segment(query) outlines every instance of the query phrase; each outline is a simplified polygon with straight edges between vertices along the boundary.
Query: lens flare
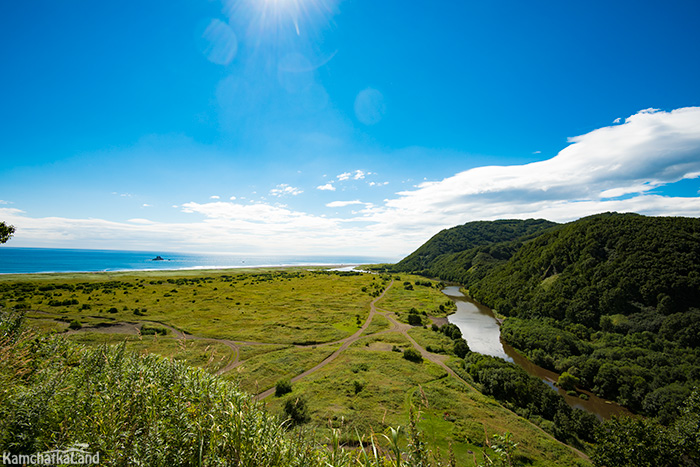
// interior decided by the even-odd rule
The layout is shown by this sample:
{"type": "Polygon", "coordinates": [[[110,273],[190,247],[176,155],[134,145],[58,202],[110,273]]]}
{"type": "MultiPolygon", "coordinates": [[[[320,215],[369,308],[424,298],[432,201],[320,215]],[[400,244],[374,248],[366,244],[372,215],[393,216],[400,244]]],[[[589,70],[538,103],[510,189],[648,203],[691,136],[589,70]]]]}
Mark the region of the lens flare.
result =
{"type": "Polygon", "coordinates": [[[249,34],[254,34],[259,39],[281,40],[293,36],[313,35],[317,30],[329,24],[336,13],[338,0],[228,0],[223,11],[233,20],[241,20],[247,22],[249,34]]]}

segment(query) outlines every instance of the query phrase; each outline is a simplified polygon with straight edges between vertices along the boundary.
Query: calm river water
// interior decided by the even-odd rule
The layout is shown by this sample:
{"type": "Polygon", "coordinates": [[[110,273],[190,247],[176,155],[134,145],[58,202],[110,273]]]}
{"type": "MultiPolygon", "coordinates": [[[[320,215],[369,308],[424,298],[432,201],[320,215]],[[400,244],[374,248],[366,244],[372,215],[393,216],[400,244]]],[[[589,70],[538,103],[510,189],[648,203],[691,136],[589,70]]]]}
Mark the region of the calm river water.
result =
{"type": "Polygon", "coordinates": [[[590,397],[588,401],[575,396],[571,396],[554,385],[559,375],[536,365],[520,354],[515,349],[501,341],[499,324],[493,313],[489,308],[471,300],[460,291],[458,286],[448,286],[442,291],[457,304],[457,311],[453,314],[448,316],[448,320],[459,327],[471,350],[483,354],[502,358],[507,361],[516,363],[532,375],[538,377],[563,396],[570,406],[582,409],[594,414],[600,419],[609,419],[614,415],[631,414],[628,410],[616,403],[598,397],[587,391],[581,391],[590,397]]]}

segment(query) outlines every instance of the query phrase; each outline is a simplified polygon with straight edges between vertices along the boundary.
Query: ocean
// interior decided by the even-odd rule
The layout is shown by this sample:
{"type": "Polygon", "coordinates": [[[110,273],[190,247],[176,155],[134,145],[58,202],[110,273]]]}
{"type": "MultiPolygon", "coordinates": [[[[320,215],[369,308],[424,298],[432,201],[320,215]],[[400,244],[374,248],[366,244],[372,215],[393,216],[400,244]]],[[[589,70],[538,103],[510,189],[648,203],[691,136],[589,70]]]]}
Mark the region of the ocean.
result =
{"type": "Polygon", "coordinates": [[[267,256],[224,254],[210,254],[180,253],[157,251],[135,251],[35,248],[20,248],[0,246],[0,274],[48,273],[57,272],[92,272],[156,270],[203,269],[219,269],[270,266],[335,265],[352,265],[391,262],[396,261],[384,258],[355,256],[267,256]],[[158,256],[162,257],[163,261],[153,261],[158,256]]]}

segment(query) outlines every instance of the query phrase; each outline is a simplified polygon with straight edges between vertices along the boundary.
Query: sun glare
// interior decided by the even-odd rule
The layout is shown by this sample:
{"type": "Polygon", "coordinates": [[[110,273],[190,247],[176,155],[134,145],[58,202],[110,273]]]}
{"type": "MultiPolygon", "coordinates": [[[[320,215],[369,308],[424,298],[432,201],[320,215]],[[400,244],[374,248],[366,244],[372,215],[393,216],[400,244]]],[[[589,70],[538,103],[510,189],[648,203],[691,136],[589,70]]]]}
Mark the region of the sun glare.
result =
{"type": "Polygon", "coordinates": [[[292,34],[298,36],[312,32],[316,28],[325,26],[336,11],[337,0],[238,0],[229,2],[228,12],[231,17],[245,9],[246,16],[250,18],[250,25],[251,31],[262,35],[268,35],[272,33],[278,38],[283,35],[292,34]]]}

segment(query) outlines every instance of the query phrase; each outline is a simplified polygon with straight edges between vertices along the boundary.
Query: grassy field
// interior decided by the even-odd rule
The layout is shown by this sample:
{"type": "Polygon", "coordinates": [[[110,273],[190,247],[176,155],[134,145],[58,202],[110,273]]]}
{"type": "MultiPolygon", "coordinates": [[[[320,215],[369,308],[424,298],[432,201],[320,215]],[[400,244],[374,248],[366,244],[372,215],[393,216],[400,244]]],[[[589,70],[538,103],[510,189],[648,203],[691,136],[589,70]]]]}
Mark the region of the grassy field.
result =
{"type": "Polygon", "coordinates": [[[460,465],[473,465],[474,455],[480,460],[485,447],[485,434],[512,433],[522,464],[548,466],[590,465],[572,451],[536,427],[449,374],[440,359],[415,363],[402,358],[404,350],[413,347],[408,335],[422,347],[449,354],[453,344],[449,338],[430,330],[430,316],[445,317],[454,306],[440,291],[437,283],[405,274],[398,276],[337,273],[299,268],[242,271],[196,271],[0,276],[0,307],[23,310],[33,326],[43,332],[64,333],[69,339],[87,346],[108,345],[126,341],[127,347],[141,353],[152,353],[183,361],[237,382],[246,391],[259,394],[280,380],[293,378],[323,362],[325,366],[292,384],[291,395],[264,399],[270,411],[281,415],[287,397],[306,399],[311,418],[308,425],[320,440],[330,436],[330,427],[339,429],[347,445],[356,445],[358,437],[409,424],[409,411],[421,412],[417,423],[429,445],[440,449],[441,456],[446,459],[451,445],[460,465]],[[428,329],[391,324],[392,319],[405,323],[412,308],[421,316],[428,329]],[[334,360],[325,360],[343,345],[342,350],[334,360]],[[148,336],[145,325],[157,334],[148,336]]]}
{"type": "Polygon", "coordinates": [[[25,306],[29,309],[39,311],[50,317],[68,322],[77,320],[84,325],[123,321],[130,322],[146,320],[164,323],[194,335],[223,339],[275,343],[321,343],[339,340],[352,334],[367,317],[371,291],[384,286],[379,276],[363,274],[344,276],[311,271],[285,271],[273,270],[247,273],[211,272],[181,275],[157,273],[111,274],[7,276],[0,278],[0,302],[9,307],[25,306]]]}
{"type": "Polygon", "coordinates": [[[202,368],[210,372],[215,373],[225,366],[234,355],[232,350],[226,345],[210,340],[192,340],[184,341],[155,335],[149,336],[139,336],[127,334],[87,332],[68,335],[69,340],[82,344],[91,346],[105,344],[109,345],[125,342],[127,349],[133,350],[141,354],[157,354],[168,358],[185,361],[190,365],[202,368]]]}

